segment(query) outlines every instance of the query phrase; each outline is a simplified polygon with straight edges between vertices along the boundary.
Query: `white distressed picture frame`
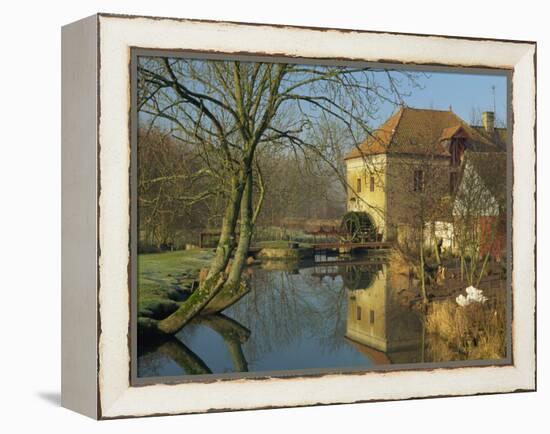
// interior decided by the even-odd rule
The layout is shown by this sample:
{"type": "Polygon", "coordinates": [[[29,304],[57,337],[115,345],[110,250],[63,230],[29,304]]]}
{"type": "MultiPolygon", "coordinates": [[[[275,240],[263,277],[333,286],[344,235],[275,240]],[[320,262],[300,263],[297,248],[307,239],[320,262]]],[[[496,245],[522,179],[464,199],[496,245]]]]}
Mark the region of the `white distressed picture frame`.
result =
{"type": "Polygon", "coordinates": [[[487,40],[434,36],[198,21],[98,14],[63,28],[63,241],[62,402],[64,406],[98,419],[278,407],[527,391],[536,390],[535,307],[536,303],[535,270],[536,218],[535,209],[536,45],[532,42],[487,40]],[[129,329],[130,320],[129,257],[130,196],[129,179],[130,157],[130,64],[132,47],[158,49],[325,59],[342,59],[405,64],[512,69],[513,163],[512,353],[512,365],[370,372],[264,379],[238,378],[176,384],[131,385],[129,329]]]}

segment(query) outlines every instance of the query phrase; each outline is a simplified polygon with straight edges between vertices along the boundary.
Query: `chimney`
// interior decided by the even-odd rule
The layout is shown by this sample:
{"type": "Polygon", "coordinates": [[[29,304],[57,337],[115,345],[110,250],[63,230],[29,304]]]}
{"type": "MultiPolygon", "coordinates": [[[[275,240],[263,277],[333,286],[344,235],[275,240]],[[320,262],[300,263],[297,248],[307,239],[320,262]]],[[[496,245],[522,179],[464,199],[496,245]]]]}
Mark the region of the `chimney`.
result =
{"type": "Polygon", "coordinates": [[[487,111],[482,113],[482,123],[484,128],[487,133],[493,134],[494,132],[494,112],[490,111],[487,111]]]}

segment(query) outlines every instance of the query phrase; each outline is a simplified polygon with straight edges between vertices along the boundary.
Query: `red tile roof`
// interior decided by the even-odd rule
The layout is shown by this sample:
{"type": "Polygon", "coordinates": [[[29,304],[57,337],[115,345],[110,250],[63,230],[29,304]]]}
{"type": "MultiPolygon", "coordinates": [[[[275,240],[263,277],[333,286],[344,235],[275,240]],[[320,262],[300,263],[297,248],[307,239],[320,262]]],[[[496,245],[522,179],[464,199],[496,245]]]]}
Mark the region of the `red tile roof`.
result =
{"type": "Polygon", "coordinates": [[[374,131],[372,135],[346,155],[345,160],[370,155],[391,153],[400,154],[414,154],[448,156],[448,152],[441,142],[462,131],[462,135],[468,137],[468,142],[473,150],[498,151],[498,146],[466,123],[452,111],[446,111],[426,109],[421,109],[402,107],[394,114],[378,129],[374,131]]]}

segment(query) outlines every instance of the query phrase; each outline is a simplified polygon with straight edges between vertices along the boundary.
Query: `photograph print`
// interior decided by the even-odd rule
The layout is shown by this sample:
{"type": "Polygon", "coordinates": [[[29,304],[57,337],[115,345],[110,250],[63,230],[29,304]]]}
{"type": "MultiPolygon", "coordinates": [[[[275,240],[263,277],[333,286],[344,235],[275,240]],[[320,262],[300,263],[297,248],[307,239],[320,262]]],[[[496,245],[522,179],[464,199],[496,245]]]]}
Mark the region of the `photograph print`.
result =
{"type": "Polygon", "coordinates": [[[511,138],[510,71],[316,61],[307,59],[237,57],[137,50],[132,55],[132,268],[132,369],[135,380],[157,382],[245,376],[281,376],[360,371],[507,364],[511,359],[510,210],[511,138]]]}

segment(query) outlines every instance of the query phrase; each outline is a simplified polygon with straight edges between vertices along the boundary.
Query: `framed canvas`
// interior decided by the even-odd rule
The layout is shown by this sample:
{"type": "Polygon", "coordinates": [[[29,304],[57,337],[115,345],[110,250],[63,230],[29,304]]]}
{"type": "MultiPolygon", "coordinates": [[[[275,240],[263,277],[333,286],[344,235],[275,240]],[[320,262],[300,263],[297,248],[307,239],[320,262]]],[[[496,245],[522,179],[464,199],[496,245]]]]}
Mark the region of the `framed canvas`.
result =
{"type": "Polygon", "coordinates": [[[535,289],[535,218],[536,46],[533,42],[99,14],[65,26],[62,32],[62,405],[97,419],[530,391],[536,390],[535,289]]]}

